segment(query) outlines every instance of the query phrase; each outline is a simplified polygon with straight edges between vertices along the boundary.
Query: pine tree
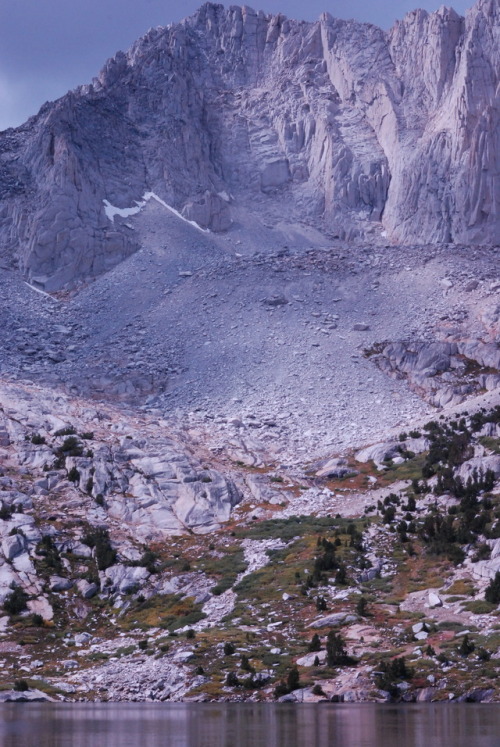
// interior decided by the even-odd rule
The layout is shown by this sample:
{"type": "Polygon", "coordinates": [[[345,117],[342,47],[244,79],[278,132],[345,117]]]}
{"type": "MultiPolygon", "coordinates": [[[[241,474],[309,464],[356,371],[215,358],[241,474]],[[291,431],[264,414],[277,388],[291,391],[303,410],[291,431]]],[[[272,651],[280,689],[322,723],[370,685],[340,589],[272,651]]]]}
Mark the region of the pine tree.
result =
{"type": "Polygon", "coordinates": [[[309,645],[309,651],[312,652],[316,652],[321,650],[321,641],[319,636],[316,632],[313,636],[309,645]]]}
{"type": "Polygon", "coordinates": [[[341,635],[332,630],[328,634],[326,647],[327,655],[327,665],[331,667],[341,665],[345,663],[347,658],[347,651],[345,648],[345,642],[341,635]]]}
{"type": "Polygon", "coordinates": [[[299,684],[300,676],[297,667],[293,667],[288,673],[287,682],[287,686],[290,692],[299,688],[299,684]]]}
{"type": "Polygon", "coordinates": [[[497,572],[495,576],[491,581],[485,591],[485,600],[492,604],[500,604],[500,572],[497,572]]]}

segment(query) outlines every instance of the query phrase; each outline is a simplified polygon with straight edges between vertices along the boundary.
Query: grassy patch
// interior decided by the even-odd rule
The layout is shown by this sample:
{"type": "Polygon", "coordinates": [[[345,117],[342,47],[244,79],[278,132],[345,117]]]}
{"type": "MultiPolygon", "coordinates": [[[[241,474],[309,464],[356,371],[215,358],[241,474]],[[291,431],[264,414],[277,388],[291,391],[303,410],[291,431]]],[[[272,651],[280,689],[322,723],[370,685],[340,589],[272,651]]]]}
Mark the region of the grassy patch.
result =
{"type": "Polygon", "coordinates": [[[380,482],[389,485],[396,481],[403,480],[407,480],[411,481],[415,479],[420,481],[422,478],[422,469],[426,460],[427,452],[424,452],[404,462],[403,464],[390,466],[388,468],[381,476],[380,482]]]}
{"type": "Polygon", "coordinates": [[[338,518],[307,516],[293,516],[286,519],[273,519],[257,522],[249,527],[245,527],[236,531],[236,536],[241,538],[260,539],[268,539],[279,538],[285,541],[288,541],[296,537],[302,537],[307,534],[324,534],[347,526],[348,520],[338,518]]]}
{"type": "Polygon", "coordinates": [[[237,545],[225,549],[225,555],[221,558],[206,556],[195,562],[192,566],[210,576],[214,576],[217,583],[212,590],[215,595],[221,594],[233,586],[236,580],[237,576],[245,571],[247,567],[244,557],[244,551],[237,545]]]}
{"type": "MultiPolygon", "coordinates": [[[[437,624],[438,630],[443,631],[448,631],[459,632],[466,629],[463,623],[455,621],[442,621],[437,624]]],[[[471,626],[467,626],[469,630],[471,626]]]]}
{"type": "Polygon", "coordinates": [[[467,580],[459,579],[454,582],[444,593],[451,595],[466,596],[473,596],[475,593],[475,589],[472,583],[467,580]]]}
{"type": "Polygon", "coordinates": [[[152,627],[161,627],[170,631],[174,631],[187,625],[192,625],[205,617],[201,610],[201,605],[197,605],[192,597],[183,598],[179,595],[173,594],[169,595],[158,595],[147,600],[130,609],[122,621],[122,627],[127,630],[138,628],[145,630],[152,627]]]}
{"type": "Polygon", "coordinates": [[[477,600],[475,601],[471,601],[465,602],[462,606],[463,609],[474,614],[482,615],[483,614],[489,614],[496,609],[496,605],[490,603],[483,600],[477,600]]]}
{"type": "Polygon", "coordinates": [[[133,645],[125,646],[118,648],[114,653],[114,655],[118,657],[131,655],[132,654],[138,649],[134,643],[133,645]]]}
{"type": "Polygon", "coordinates": [[[491,451],[495,454],[500,454],[500,439],[489,437],[480,437],[479,441],[485,448],[491,451]]]}

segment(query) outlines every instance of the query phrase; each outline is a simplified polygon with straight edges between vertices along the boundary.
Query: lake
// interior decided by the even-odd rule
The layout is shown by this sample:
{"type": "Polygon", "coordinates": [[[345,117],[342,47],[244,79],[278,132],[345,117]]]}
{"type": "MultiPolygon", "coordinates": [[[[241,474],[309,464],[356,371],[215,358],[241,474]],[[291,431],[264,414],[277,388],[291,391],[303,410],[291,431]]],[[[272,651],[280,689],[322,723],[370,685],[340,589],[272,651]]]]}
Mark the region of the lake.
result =
{"type": "Polygon", "coordinates": [[[500,747],[500,705],[474,704],[347,705],[339,704],[303,705],[281,704],[124,704],[31,704],[14,703],[0,705],[0,744],[4,747],[87,747],[91,746],[118,747],[141,745],[148,747],[309,747],[326,745],[364,747],[500,747]]]}

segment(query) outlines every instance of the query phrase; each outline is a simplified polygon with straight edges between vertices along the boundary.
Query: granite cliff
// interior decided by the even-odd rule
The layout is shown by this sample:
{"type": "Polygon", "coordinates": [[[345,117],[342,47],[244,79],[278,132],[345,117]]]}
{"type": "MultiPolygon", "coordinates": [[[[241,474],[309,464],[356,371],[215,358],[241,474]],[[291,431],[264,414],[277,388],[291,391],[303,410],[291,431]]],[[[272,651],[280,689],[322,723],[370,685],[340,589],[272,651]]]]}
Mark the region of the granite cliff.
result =
{"type": "Polygon", "coordinates": [[[313,24],[239,7],[207,3],[183,22],[151,30],[126,53],[118,53],[92,82],[45,106],[21,128],[0,133],[0,250],[4,263],[17,262],[25,276],[50,292],[102,273],[136,250],[139,243],[126,219],[153,195],[204,230],[221,233],[237,225],[252,231],[256,221],[275,227],[277,244],[281,222],[311,225],[330,238],[406,244],[461,243],[491,244],[498,241],[500,129],[499,84],[500,10],[498,0],[479,0],[464,19],[445,6],[432,14],[419,10],[410,13],[387,33],[372,25],[335,19],[325,13],[313,24]]]}

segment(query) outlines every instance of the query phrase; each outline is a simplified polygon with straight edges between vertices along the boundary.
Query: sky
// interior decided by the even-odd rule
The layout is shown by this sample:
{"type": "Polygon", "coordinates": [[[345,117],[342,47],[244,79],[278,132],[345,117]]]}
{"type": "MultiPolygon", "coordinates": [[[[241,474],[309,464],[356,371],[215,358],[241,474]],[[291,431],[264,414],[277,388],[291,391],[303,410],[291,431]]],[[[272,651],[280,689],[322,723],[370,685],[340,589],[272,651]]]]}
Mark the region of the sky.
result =
{"type": "MultiPolygon", "coordinates": [[[[125,50],[152,26],[167,25],[191,14],[202,4],[201,0],[71,0],[0,0],[0,130],[21,124],[30,116],[36,113],[45,101],[55,99],[81,84],[89,82],[99,72],[105,61],[119,50],[125,50]]],[[[270,13],[282,12],[289,17],[305,20],[316,20],[323,10],[338,18],[351,18],[372,23],[386,29],[390,28],[395,20],[417,7],[432,11],[439,7],[441,0],[263,0],[246,4],[270,13]]],[[[450,3],[461,15],[473,4],[473,0],[454,0],[450,3]]],[[[224,5],[245,4],[236,0],[228,0],[224,5]]]]}

